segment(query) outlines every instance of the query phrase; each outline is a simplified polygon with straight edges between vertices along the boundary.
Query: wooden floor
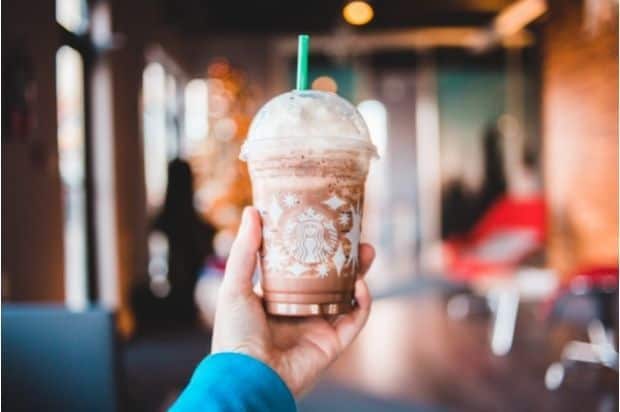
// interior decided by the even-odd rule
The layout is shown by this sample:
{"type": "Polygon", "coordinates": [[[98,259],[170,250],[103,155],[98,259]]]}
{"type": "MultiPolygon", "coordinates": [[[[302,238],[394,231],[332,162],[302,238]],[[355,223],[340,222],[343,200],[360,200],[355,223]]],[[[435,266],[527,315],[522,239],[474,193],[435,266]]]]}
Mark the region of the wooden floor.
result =
{"type": "Polygon", "coordinates": [[[569,339],[586,337],[579,330],[563,325],[549,325],[540,317],[540,306],[524,306],[519,311],[514,346],[507,356],[498,357],[491,353],[489,341],[490,317],[484,314],[460,320],[452,320],[447,315],[445,298],[433,295],[386,299],[375,302],[368,324],[352,347],[330,369],[326,381],[381,399],[387,399],[441,407],[447,410],[472,411],[583,411],[618,410],[618,375],[610,370],[582,365],[568,372],[565,386],[551,392],[544,387],[544,375],[549,364],[558,359],[563,346],[569,339]]]}
{"type": "MultiPolygon", "coordinates": [[[[499,358],[491,353],[489,342],[489,316],[484,314],[461,320],[452,320],[447,315],[445,299],[433,294],[424,293],[406,297],[381,299],[375,302],[369,322],[353,346],[333,365],[314,391],[299,403],[300,412],[324,412],[483,411],[617,411],[618,375],[602,368],[579,367],[569,372],[566,385],[553,393],[544,388],[544,376],[547,366],[558,358],[562,347],[570,339],[583,337],[579,331],[566,326],[555,326],[551,328],[539,319],[540,307],[526,306],[520,309],[513,350],[507,355],[499,358]]],[[[125,357],[127,392],[129,403],[127,410],[138,411],[164,410],[187,382],[194,368],[208,351],[209,335],[199,330],[160,333],[135,339],[126,346],[125,357]]]]}

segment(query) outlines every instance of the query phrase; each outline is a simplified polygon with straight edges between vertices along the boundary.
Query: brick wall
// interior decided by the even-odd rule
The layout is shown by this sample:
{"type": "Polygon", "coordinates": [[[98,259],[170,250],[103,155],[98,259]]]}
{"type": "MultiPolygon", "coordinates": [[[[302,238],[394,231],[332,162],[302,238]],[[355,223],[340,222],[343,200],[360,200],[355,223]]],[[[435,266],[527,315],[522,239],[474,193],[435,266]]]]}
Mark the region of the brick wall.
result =
{"type": "Polygon", "coordinates": [[[550,264],[565,273],[581,267],[596,265],[616,265],[618,254],[618,36],[617,14],[610,24],[601,24],[597,33],[588,32],[585,28],[584,4],[582,0],[552,1],[544,30],[543,61],[543,125],[545,186],[549,205],[550,238],[549,243],[550,264]]]}

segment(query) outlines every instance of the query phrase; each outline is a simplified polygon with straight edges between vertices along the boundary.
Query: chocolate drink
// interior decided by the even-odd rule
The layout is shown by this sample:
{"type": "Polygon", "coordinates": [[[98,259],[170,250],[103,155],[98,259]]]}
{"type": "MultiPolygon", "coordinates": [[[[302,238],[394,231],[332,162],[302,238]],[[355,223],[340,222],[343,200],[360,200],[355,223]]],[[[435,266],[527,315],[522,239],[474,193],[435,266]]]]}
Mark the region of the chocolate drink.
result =
{"type": "Polygon", "coordinates": [[[272,314],[295,316],[344,313],[352,308],[354,284],[359,267],[358,256],[364,194],[364,186],[370,157],[375,153],[365,125],[352,105],[332,93],[306,91],[287,93],[269,102],[253,122],[248,139],[242,151],[242,157],[247,159],[252,182],[254,203],[261,215],[263,226],[263,241],[260,255],[261,279],[267,311],[272,314]]]}

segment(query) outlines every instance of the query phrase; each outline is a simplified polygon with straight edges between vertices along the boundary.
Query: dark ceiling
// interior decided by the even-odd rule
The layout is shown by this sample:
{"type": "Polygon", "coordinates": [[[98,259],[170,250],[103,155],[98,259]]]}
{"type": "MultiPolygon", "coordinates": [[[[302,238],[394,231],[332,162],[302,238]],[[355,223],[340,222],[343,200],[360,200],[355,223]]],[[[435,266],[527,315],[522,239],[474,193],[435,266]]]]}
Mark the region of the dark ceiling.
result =
{"type": "MultiPolygon", "coordinates": [[[[256,33],[264,34],[275,33],[326,32],[343,23],[341,11],[346,1],[340,0],[287,0],[272,1],[250,0],[164,0],[165,7],[164,14],[167,23],[185,32],[196,34],[219,33],[256,33]]],[[[493,16],[514,0],[370,0],[375,12],[375,17],[369,24],[356,30],[392,29],[431,26],[482,25],[488,23],[493,16]]]]}

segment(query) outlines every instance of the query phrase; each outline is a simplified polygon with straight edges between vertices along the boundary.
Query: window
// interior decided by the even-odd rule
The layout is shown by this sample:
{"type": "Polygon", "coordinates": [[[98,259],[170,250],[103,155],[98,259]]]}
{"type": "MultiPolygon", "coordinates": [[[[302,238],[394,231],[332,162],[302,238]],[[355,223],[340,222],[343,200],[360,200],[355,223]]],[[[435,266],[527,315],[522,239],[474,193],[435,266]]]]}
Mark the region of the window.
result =
{"type": "Polygon", "coordinates": [[[56,16],[56,21],[67,30],[76,34],[82,34],[88,29],[88,18],[86,0],[56,0],[56,8],[55,12],[56,16]]]}
{"type": "Polygon", "coordinates": [[[207,84],[205,80],[199,79],[189,81],[185,89],[184,103],[185,107],[185,133],[189,144],[199,142],[207,137],[208,120],[207,95],[207,84]]]}
{"type": "Polygon", "coordinates": [[[143,72],[143,140],[147,203],[148,209],[152,213],[163,204],[167,182],[168,147],[166,136],[167,132],[166,105],[166,74],[162,65],[158,63],[150,63],[143,72]]]}
{"type": "MultiPolygon", "coordinates": [[[[167,188],[168,174],[168,162],[182,153],[180,114],[183,94],[179,92],[185,90],[179,86],[179,81],[158,62],[153,62],[148,64],[143,73],[142,98],[143,124],[143,143],[147,201],[147,208],[150,215],[154,216],[163,207],[167,188]]],[[[149,253],[148,271],[150,279],[150,287],[155,296],[162,298],[166,297],[170,291],[170,284],[168,280],[168,240],[162,232],[153,231],[148,235],[149,253]]]]}
{"type": "Polygon", "coordinates": [[[63,46],[57,51],[56,58],[57,123],[59,166],[63,192],[64,212],[65,289],[66,302],[69,307],[80,308],[85,306],[87,299],[86,197],[85,182],[86,171],[85,162],[84,87],[84,71],[82,57],[76,50],[68,46],[63,46]]]}
{"type": "Polygon", "coordinates": [[[180,135],[180,126],[179,111],[180,109],[178,92],[177,81],[173,75],[167,73],[166,78],[166,95],[165,99],[166,121],[166,127],[167,133],[166,138],[168,158],[170,160],[180,155],[181,148],[180,135]]]}

